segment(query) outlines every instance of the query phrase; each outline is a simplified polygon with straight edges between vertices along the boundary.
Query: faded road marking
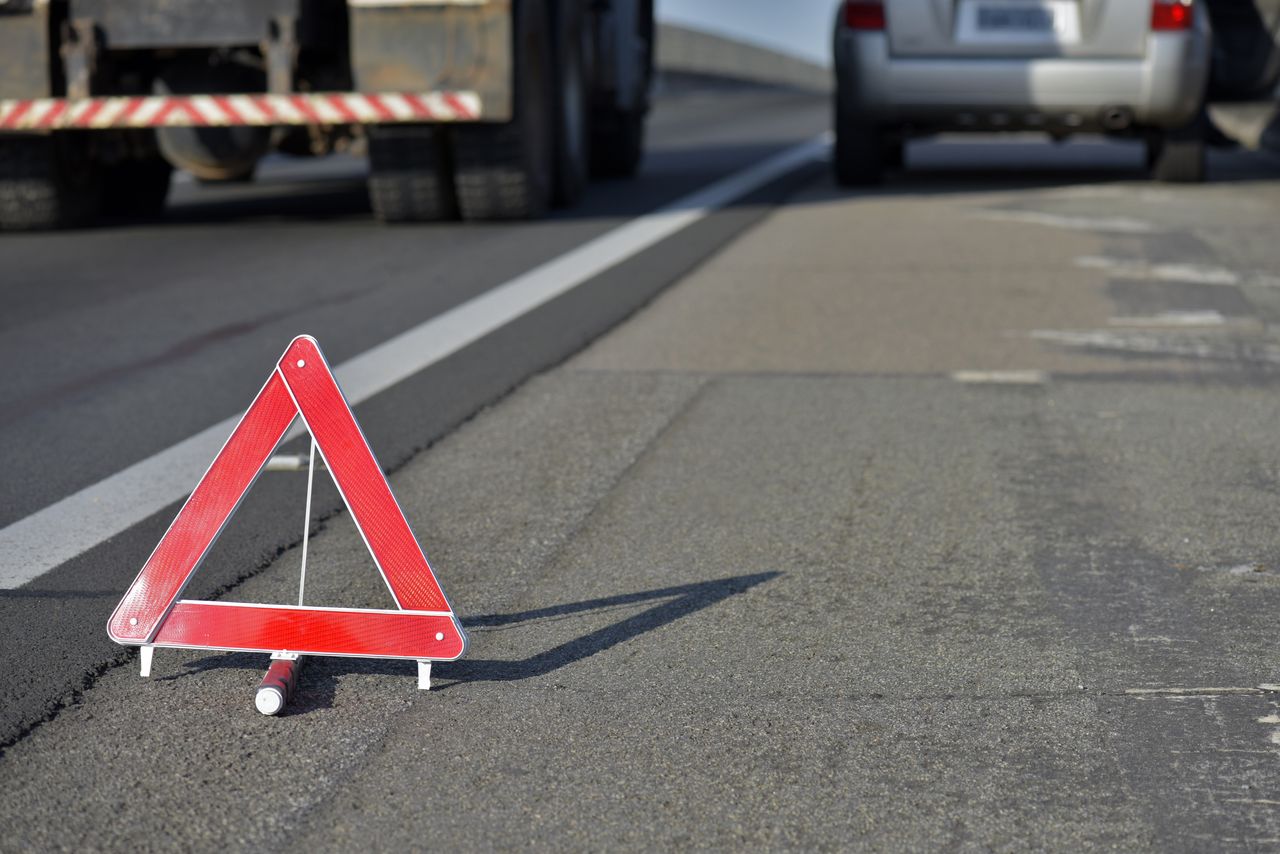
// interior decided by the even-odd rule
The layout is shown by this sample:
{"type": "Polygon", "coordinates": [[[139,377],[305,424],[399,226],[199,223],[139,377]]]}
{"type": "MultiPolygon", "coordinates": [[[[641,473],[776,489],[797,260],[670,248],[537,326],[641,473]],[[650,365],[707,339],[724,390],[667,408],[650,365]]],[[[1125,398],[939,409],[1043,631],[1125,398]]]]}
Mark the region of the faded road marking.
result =
{"type": "Polygon", "coordinates": [[[1223,338],[1215,339],[1185,335],[1162,334],[1158,332],[1107,330],[1033,330],[1029,336],[1034,340],[1065,346],[1159,357],[1262,363],[1270,365],[1280,363],[1280,348],[1274,345],[1223,338]]]}
{"type": "Polygon", "coordinates": [[[1037,370],[1002,370],[984,371],[970,370],[953,372],[950,377],[955,381],[968,384],[1036,385],[1047,383],[1050,377],[1045,371],[1037,370]]]}
{"type": "Polygon", "coordinates": [[[1154,233],[1160,230],[1150,222],[1128,217],[1103,217],[1062,215],[1036,211],[990,209],[977,212],[980,218],[1002,221],[1018,222],[1072,230],[1125,234],[1145,234],[1154,233]]]}
{"type": "Polygon", "coordinates": [[[1238,286],[1270,288],[1280,287],[1280,276],[1255,270],[1242,272],[1223,267],[1188,263],[1152,263],[1144,260],[1091,255],[1077,257],[1074,262],[1078,268],[1104,271],[1113,277],[1145,280],[1232,287],[1238,286]]]}
{"type": "Polygon", "coordinates": [[[1141,696],[1201,696],[1224,695],[1259,695],[1280,692],[1280,686],[1264,684],[1256,687],[1178,687],[1156,688],[1132,688],[1123,690],[1126,695],[1141,696]]]}
{"type": "Polygon", "coordinates": [[[1239,274],[1226,268],[1177,263],[1152,264],[1143,260],[1118,258],[1102,256],[1079,256],[1074,261],[1079,268],[1102,270],[1119,277],[1225,286],[1236,286],[1243,280],[1239,274]]]}
{"type": "Polygon", "coordinates": [[[1216,310],[1205,310],[1201,311],[1165,311],[1151,316],[1125,316],[1108,318],[1108,324],[1115,326],[1160,328],[1221,326],[1227,323],[1226,317],[1216,310]]]}

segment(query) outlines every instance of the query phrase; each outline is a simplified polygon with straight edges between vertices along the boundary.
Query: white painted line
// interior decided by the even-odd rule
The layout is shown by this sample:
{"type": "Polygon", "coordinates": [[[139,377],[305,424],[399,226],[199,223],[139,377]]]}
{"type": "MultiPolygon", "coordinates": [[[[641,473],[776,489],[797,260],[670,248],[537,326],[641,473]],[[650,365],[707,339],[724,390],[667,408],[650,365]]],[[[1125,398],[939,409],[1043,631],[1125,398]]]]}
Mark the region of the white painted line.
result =
{"type": "Polygon", "coordinates": [[[1114,326],[1149,328],[1173,328],[1221,326],[1227,324],[1227,318],[1216,310],[1205,310],[1203,311],[1167,311],[1149,316],[1125,316],[1108,318],[1108,324],[1114,326]]]}
{"type": "MultiPolygon", "coordinates": [[[[368,399],[479,340],[525,314],[570,291],[599,274],[701,220],[731,202],[804,165],[827,156],[829,133],[791,148],[653,212],[646,214],[417,326],[336,367],[335,375],[352,405],[368,399]]],[[[0,589],[11,589],[36,578],[188,495],[241,417],[236,414],[179,443],[75,493],[0,530],[0,589]]]]}
{"type": "Polygon", "coordinates": [[[1032,339],[1062,346],[1105,350],[1155,356],[1222,361],[1241,361],[1280,364],[1280,346],[1207,336],[1197,337],[1183,333],[1163,333],[1159,331],[1089,330],[1034,330],[1029,333],[1032,339]]]}
{"type": "Polygon", "coordinates": [[[1212,359],[1219,356],[1218,351],[1206,341],[1191,339],[1171,340],[1169,336],[1146,332],[1129,332],[1106,330],[1034,330],[1029,334],[1032,339],[1071,347],[1092,348],[1154,355],[1212,359]]]}
{"type": "Polygon", "coordinates": [[[1253,694],[1270,693],[1275,690],[1275,686],[1263,685],[1256,687],[1187,687],[1151,688],[1131,688],[1123,690],[1126,695],[1141,696],[1163,695],[1174,696],[1189,696],[1235,694],[1253,694]]]}
{"type": "Polygon", "coordinates": [[[951,377],[955,382],[970,384],[1038,385],[1048,383],[1049,377],[1045,371],[1037,370],[1012,370],[982,371],[970,370],[951,373],[951,377]]]}
{"type": "Polygon", "coordinates": [[[1144,234],[1153,233],[1158,230],[1154,225],[1146,221],[1127,217],[1105,217],[1061,215],[1038,211],[998,209],[988,209],[975,212],[982,219],[1033,224],[1071,230],[1126,234],[1144,234]]]}
{"type": "Polygon", "coordinates": [[[1151,264],[1143,260],[1106,257],[1102,256],[1082,256],[1075,259],[1076,265],[1081,268],[1103,270],[1116,277],[1223,286],[1237,286],[1245,279],[1239,273],[1225,268],[1182,263],[1151,264]]]}
{"type": "Polygon", "coordinates": [[[1267,288],[1280,287],[1280,276],[1260,271],[1239,272],[1227,268],[1186,263],[1151,264],[1143,260],[1096,256],[1082,256],[1075,259],[1076,265],[1083,269],[1103,270],[1113,277],[1220,286],[1237,286],[1267,288]]]}

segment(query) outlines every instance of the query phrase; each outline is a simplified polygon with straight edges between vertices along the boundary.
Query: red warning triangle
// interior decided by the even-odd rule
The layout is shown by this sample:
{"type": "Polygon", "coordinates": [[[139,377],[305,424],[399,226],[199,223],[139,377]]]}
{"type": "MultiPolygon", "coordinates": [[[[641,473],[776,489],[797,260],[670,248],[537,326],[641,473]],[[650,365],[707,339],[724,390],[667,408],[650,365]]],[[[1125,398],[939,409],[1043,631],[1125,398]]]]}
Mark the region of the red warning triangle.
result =
{"type": "Polygon", "coordinates": [[[465,653],[466,637],[313,337],[300,336],[291,343],[264,386],[178,514],[107,623],[109,636],[120,644],[430,660],[455,660],[465,653]],[[184,588],[297,415],[303,419],[400,610],[368,610],[179,600],[184,588]]]}

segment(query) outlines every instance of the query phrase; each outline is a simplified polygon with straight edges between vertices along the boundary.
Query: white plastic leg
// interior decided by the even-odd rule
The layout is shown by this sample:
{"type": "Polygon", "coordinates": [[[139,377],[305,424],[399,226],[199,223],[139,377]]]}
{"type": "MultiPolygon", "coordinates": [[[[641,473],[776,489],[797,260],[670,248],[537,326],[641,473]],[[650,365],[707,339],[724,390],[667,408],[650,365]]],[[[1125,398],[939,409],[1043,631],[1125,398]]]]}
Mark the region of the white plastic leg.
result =
{"type": "Polygon", "coordinates": [[[418,690],[430,690],[431,684],[431,670],[432,662],[428,660],[424,661],[419,660],[418,663],[418,690]]]}
{"type": "Polygon", "coordinates": [[[153,658],[154,647],[149,645],[140,646],[140,673],[141,677],[145,678],[150,676],[153,658]]]}

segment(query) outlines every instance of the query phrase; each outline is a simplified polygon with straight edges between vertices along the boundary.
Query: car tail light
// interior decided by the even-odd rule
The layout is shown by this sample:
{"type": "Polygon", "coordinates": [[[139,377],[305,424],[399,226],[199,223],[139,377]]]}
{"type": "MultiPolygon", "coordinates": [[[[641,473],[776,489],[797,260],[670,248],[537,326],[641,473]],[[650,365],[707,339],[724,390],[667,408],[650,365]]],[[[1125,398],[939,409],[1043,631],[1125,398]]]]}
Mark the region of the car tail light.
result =
{"type": "Polygon", "coordinates": [[[855,30],[885,30],[885,19],[884,6],[882,0],[846,0],[844,13],[846,26],[855,30]]]}
{"type": "Polygon", "coordinates": [[[1175,0],[1171,2],[1167,0],[1157,0],[1153,3],[1152,12],[1152,31],[1173,31],[1188,30],[1192,28],[1194,8],[1191,3],[1183,0],[1175,0]]]}

